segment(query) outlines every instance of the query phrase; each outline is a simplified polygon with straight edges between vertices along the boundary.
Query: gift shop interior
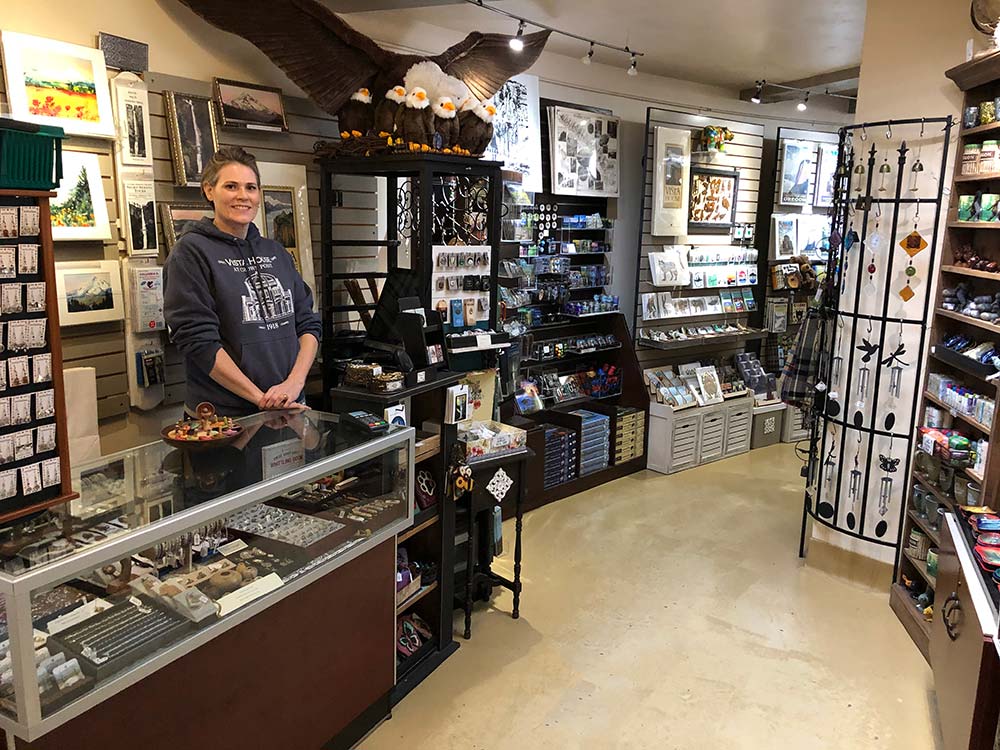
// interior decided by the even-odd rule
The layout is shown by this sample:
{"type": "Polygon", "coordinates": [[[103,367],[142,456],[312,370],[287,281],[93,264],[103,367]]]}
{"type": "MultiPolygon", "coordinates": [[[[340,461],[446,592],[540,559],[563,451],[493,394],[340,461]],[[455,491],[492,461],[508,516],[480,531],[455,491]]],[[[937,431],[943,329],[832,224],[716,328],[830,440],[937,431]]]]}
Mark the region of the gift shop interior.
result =
{"type": "Polygon", "coordinates": [[[1000,463],[991,448],[1000,355],[1000,1],[963,0],[725,3],[709,12],[693,3],[440,0],[111,0],[99,5],[63,1],[5,6],[0,26],[0,745],[23,750],[193,747],[209,733],[218,748],[381,748],[779,747],[993,750],[1000,745],[1000,463]]]}

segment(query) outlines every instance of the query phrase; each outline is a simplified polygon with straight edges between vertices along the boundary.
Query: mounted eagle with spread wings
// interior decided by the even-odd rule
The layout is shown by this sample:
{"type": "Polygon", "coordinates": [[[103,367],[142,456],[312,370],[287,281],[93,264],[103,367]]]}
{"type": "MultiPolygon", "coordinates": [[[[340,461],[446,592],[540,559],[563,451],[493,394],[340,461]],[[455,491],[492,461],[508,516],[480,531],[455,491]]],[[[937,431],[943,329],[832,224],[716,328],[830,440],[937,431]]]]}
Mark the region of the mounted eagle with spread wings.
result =
{"type": "Polygon", "coordinates": [[[548,30],[522,35],[523,51],[517,53],[509,46],[509,35],[472,32],[465,39],[438,55],[426,57],[398,54],[382,48],[370,38],[356,31],[330,10],[312,0],[180,0],[185,5],[214,26],[247,39],[264,53],[321,108],[335,116],[358,90],[366,87],[378,101],[391,89],[402,84],[411,68],[419,63],[430,62],[438,66],[453,87],[456,79],[465,85],[471,95],[482,101],[494,95],[509,78],[525,71],[538,59],[550,35],[548,30]]]}

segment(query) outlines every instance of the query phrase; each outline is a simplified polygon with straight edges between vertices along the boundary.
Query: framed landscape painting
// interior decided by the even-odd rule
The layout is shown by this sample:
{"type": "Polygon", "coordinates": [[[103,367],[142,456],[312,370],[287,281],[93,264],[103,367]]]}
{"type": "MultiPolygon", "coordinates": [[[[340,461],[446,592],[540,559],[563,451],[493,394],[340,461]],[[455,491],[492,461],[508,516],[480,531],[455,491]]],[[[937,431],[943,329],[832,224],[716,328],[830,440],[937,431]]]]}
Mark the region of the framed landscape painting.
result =
{"type": "Polygon", "coordinates": [[[180,237],[203,218],[213,218],[214,214],[213,208],[209,204],[195,203],[160,203],[161,217],[166,245],[166,249],[168,253],[180,237]]]}
{"type": "Polygon", "coordinates": [[[60,326],[120,320],[124,317],[124,305],[119,263],[115,261],[79,261],[55,263],[56,286],[60,326]]]}
{"type": "Polygon", "coordinates": [[[295,265],[311,289],[315,290],[316,284],[314,269],[310,219],[308,209],[307,174],[304,165],[263,162],[258,162],[261,180],[261,201],[257,216],[254,221],[262,235],[278,242],[292,255],[295,265]]]}
{"type": "Polygon", "coordinates": [[[218,140],[213,102],[206,97],[171,91],[164,91],[163,96],[176,186],[200,187],[203,172],[218,148],[218,140]]]}
{"type": "Polygon", "coordinates": [[[93,153],[62,150],[63,176],[57,189],[56,197],[51,200],[50,209],[53,241],[111,240],[111,232],[98,155],[93,153]]]}
{"type": "Polygon", "coordinates": [[[3,65],[11,116],[18,119],[45,125],[62,127],[67,134],[114,139],[116,132],[104,57],[100,50],[10,31],[1,31],[0,35],[3,51],[3,65]]]}
{"type": "Polygon", "coordinates": [[[220,108],[223,126],[265,130],[288,131],[282,93],[281,89],[226,79],[215,78],[214,83],[215,98],[220,108]]]}

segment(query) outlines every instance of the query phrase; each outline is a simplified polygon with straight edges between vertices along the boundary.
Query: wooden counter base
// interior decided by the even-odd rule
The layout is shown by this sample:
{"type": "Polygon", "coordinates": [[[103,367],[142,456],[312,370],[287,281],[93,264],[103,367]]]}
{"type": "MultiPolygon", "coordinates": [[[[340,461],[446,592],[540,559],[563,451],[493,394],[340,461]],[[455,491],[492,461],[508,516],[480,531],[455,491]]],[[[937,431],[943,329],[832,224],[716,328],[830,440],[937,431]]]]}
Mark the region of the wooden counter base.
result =
{"type": "MultiPolygon", "coordinates": [[[[367,711],[372,726],[388,714],[387,695],[394,684],[394,586],[395,544],[392,538],[363,555],[30,744],[17,740],[19,750],[130,750],[211,746],[215,750],[249,750],[256,748],[321,749],[367,711]],[[386,713],[376,718],[369,709],[384,700],[386,713]]],[[[352,733],[360,729],[355,721],[352,733]]]]}

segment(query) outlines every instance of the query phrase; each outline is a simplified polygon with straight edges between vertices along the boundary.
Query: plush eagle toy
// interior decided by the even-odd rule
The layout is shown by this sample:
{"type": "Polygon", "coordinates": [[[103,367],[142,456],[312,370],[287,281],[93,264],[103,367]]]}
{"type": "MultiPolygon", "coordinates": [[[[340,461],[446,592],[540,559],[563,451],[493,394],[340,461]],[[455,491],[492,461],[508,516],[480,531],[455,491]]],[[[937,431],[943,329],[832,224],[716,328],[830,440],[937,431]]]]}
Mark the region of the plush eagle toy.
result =
{"type": "Polygon", "coordinates": [[[440,149],[446,153],[452,153],[455,147],[459,147],[459,122],[457,118],[457,110],[451,99],[446,96],[442,96],[437,98],[432,107],[434,118],[434,128],[436,133],[441,136],[440,149]]]}
{"type": "Polygon", "coordinates": [[[427,57],[394,53],[381,47],[371,39],[352,28],[317,0],[181,0],[187,7],[216,27],[242,36],[260,49],[296,84],[325,111],[335,115],[359,88],[366,88],[379,96],[405,79],[407,72],[420,62],[434,62],[449,78],[460,80],[479,101],[494,95],[509,78],[530,68],[542,52],[551,32],[547,30],[522,35],[523,50],[517,53],[509,47],[510,35],[474,32],[439,55],[427,57]]]}
{"type": "Polygon", "coordinates": [[[395,129],[400,138],[406,143],[411,151],[430,151],[434,130],[434,117],[426,91],[418,86],[410,91],[405,100],[405,106],[398,110],[395,121],[395,129]]]}
{"type": "Polygon", "coordinates": [[[350,99],[338,113],[338,122],[341,129],[341,137],[346,140],[352,137],[359,138],[369,133],[373,126],[374,118],[371,93],[365,88],[361,88],[352,95],[350,99]]]}
{"type": "Polygon", "coordinates": [[[465,120],[460,123],[460,146],[473,155],[482,155],[493,138],[494,130],[493,121],[497,109],[491,104],[486,104],[479,104],[465,120]]]}
{"type": "Polygon", "coordinates": [[[397,113],[404,105],[406,97],[406,89],[402,86],[396,86],[388,90],[384,97],[375,108],[373,131],[381,138],[387,138],[395,134],[395,122],[397,113]]]}

